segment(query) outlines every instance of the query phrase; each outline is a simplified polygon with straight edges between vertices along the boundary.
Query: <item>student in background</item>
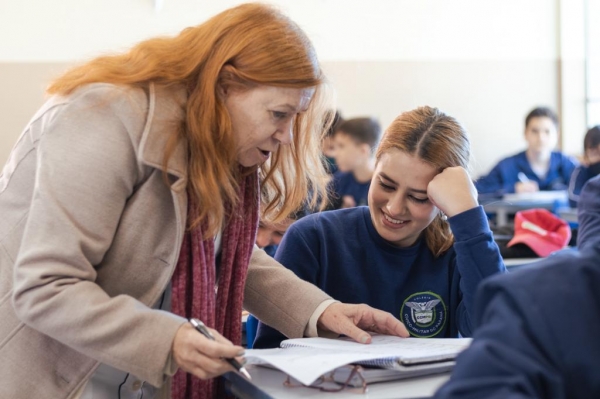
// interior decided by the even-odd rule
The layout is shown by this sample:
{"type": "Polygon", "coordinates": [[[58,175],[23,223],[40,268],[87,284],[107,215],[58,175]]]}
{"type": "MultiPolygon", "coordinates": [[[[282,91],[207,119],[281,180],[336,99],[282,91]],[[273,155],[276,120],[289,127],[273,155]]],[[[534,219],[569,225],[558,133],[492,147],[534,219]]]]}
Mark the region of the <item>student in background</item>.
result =
{"type": "Polygon", "coordinates": [[[600,124],[588,130],[584,138],[584,164],[577,167],[572,174],[569,186],[569,203],[572,208],[577,207],[577,203],[579,199],[579,195],[584,184],[590,179],[600,174],[600,124]]]}
{"type": "MultiPolygon", "coordinates": [[[[317,285],[335,299],[353,303],[365,303],[396,315],[414,337],[445,337],[470,336],[475,291],[482,278],[506,271],[497,246],[494,241],[483,208],[477,204],[477,193],[467,172],[470,148],[466,132],[457,121],[434,108],[422,107],[402,114],[388,128],[376,153],[376,167],[369,193],[369,206],[337,210],[308,216],[290,226],[277,250],[276,259],[303,279],[317,285]]],[[[284,336],[265,324],[260,323],[254,347],[261,348],[278,346],[284,336]]]]}
{"type": "Polygon", "coordinates": [[[381,127],[375,119],[366,118],[354,118],[342,122],[334,133],[335,152],[334,157],[339,171],[333,176],[332,190],[335,196],[341,199],[341,207],[345,208],[366,205],[369,188],[374,169],[374,152],[381,134],[381,127]]]}
{"type": "Polygon", "coordinates": [[[475,333],[473,343],[458,359],[450,381],[437,392],[435,399],[503,399],[507,398],[564,399],[600,398],[600,323],[597,318],[600,313],[600,268],[598,262],[600,258],[600,177],[595,177],[584,186],[579,200],[578,217],[579,222],[578,251],[563,251],[522,270],[487,280],[479,288],[476,299],[477,305],[474,320],[475,333]]]}
{"type": "Polygon", "coordinates": [[[259,248],[264,250],[269,256],[274,257],[275,252],[286,230],[291,223],[290,218],[278,223],[273,223],[260,220],[256,237],[256,244],[259,248]]]}
{"type": "Polygon", "coordinates": [[[567,190],[571,175],[577,165],[577,161],[555,150],[558,138],[558,117],[550,108],[541,107],[533,109],[527,116],[525,122],[525,131],[524,135],[527,142],[527,150],[503,159],[493,168],[489,174],[477,180],[476,185],[479,194],[491,194],[502,195],[508,193],[519,193],[558,190],[567,190]]]}

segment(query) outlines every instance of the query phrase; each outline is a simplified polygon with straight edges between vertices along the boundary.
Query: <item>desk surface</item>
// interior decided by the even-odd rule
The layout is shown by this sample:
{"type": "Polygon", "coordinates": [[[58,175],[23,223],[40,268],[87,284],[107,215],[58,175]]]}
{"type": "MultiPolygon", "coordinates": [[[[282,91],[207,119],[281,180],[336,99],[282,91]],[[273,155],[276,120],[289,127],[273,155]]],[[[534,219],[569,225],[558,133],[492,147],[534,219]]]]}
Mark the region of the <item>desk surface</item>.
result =
{"type": "Polygon", "coordinates": [[[560,217],[568,222],[570,222],[574,223],[578,222],[578,213],[576,208],[571,208],[563,207],[565,208],[560,208],[558,209],[558,213],[559,217],[560,217]]]}
{"type": "Polygon", "coordinates": [[[379,399],[395,399],[426,398],[431,397],[440,386],[449,379],[449,373],[410,379],[378,383],[370,384],[368,392],[364,395],[358,394],[355,392],[340,392],[332,393],[322,392],[316,389],[303,387],[289,388],[282,385],[287,376],[280,371],[268,368],[251,365],[247,368],[252,377],[252,383],[268,394],[275,398],[283,398],[287,399],[298,398],[317,398],[354,399],[358,398],[379,399]]]}
{"type": "Polygon", "coordinates": [[[553,211],[562,205],[568,203],[568,195],[566,191],[541,191],[543,192],[515,194],[507,194],[501,199],[490,200],[481,203],[487,213],[496,213],[496,226],[505,226],[508,222],[508,216],[514,214],[519,211],[535,208],[541,208],[553,211]]]}
{"type": "Polygon", "coordinates": [[[538,261],[544,258],[506,258],[508,259],[503,259],[505,266],[509,268],[515,266],[519,266],[530,263],[538,261]]]}

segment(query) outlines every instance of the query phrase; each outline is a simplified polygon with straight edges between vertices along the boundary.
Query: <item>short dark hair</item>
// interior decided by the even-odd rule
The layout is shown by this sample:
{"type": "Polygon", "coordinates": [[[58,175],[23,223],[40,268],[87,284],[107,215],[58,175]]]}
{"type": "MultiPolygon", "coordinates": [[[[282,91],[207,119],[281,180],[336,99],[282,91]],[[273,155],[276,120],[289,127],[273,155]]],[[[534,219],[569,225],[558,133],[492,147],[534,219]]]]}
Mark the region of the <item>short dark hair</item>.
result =
{"type": "Polygon", "coordinates": [[[597,125],[588,130],[584,138],[584,152],[589,149],[597,147],[600,143],[600,125],[597,125]]]}
{"type": "Polygon", "coordinates": [[[360,144],[366,143],[372,148],[376,147],[379,141],[381,134],[381,126],[374,118],[366,117],[359,118],[354,118],[343,121],[337,128],[334,134],[342,133],[347,135],[360,144]]]}
{"type": "Polygon", "coordinates": [[[557,114],[551,109],[547,107],[536,107],[528,114],[525,120],[525,127],[526,129],[531,119],[539,117],[546,117],[552,120],[555,126],[558,128],[559,120],[557,114]]]}

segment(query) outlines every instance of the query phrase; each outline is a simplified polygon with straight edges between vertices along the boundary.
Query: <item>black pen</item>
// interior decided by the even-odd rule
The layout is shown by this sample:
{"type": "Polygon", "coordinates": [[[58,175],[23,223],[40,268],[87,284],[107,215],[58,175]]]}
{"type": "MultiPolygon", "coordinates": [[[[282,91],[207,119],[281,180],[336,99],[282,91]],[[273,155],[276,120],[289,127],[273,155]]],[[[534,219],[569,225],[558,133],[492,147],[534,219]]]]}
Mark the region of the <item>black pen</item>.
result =
{"type": "MultiPolygon", "coordinates": [[[[195,318],[188,319],[193,326],[193,327],[203,335],[210,340],[215,340],[214,336],[211,333],[203,322],[195,318]]],[[[244,375],[248,380],[251,380],[251,377],[247,370],[234,358],[224,358],[224,360],[234,367],[237,371],[244,375]]]]}

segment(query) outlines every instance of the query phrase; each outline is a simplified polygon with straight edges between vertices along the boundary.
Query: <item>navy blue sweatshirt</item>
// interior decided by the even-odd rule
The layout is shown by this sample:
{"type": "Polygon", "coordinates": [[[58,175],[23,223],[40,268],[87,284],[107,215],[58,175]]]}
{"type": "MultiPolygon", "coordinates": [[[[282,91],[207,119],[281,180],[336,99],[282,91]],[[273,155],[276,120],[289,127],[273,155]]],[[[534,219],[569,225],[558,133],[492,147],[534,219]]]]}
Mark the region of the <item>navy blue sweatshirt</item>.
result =
{"type": "Polygon", "coordinates": [[[332,188],[334,195],[341,199],[345,196],[352,196],[355,202],[356,206],[364,206],[368,204],[368,193],[371,181],[363,182],[365,183],[358,182],[352,172],[342,172],[338,171],[333,175],[332,188]]]}
{"type": "MultiPolygon", "coordinates": [[[[483,278],[506,271],[498,249],[493,240],[485,214],[480,206],[448,219],[455,237],[454,246],[438,257],[434,256],[427,246],[424,239],[419,239],[412,247],[400,248],[389,243],[379,236],[372,223],[368,207],[358,207],[310,215],[293,224],[286,233],[279,247],[275,258],[303,279],[316,285],[337,300],[347,303],[365,303],[373,307],[389,312],[404,323],[411,335],[418,337],[454,337],[471,335],[471,315],[474,304],[473,299],[478,284],[483,278]]],[[[260,322],[254,348],[276,347],[286,337],[260,322]]]]}
{"type": "Polygon", "coordinates": [[[526,398],[579,399],[600,398],[600,176],[589,181],[583,189],[579,201],[578,216],[579,222],[578,251],[564,251],[543,260],[532,266],[504,276],[495,277],[483,283],[479,290],[474,321],[476,325],[473,344],[459,357],[450,381],[436,394],[435,399],[522,399],[526,398]]]}
{"type": "Polygon", "coordinates": [[[579,195],[583,187],[587,181],[596,176],[600,174],[600,162],[587,166],[581,165],[576,168],[572,174],[571,179],[568,190],[569,200],[569,206],[573,208],[577,208],[577,203],[579,199],[579,195]]]}

